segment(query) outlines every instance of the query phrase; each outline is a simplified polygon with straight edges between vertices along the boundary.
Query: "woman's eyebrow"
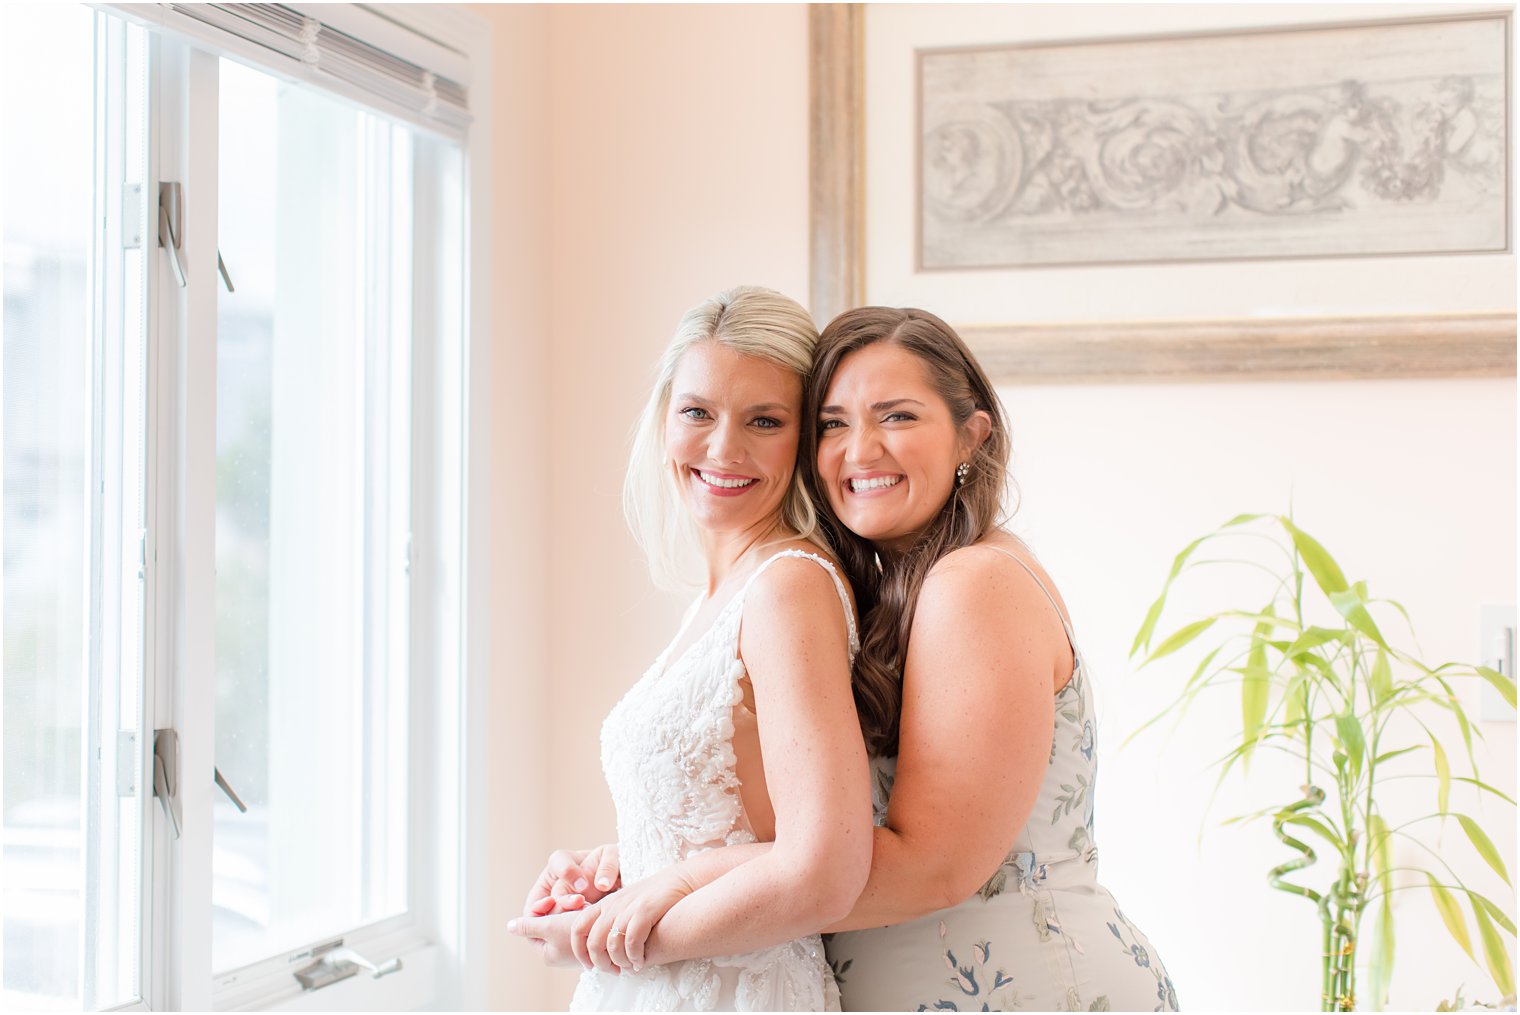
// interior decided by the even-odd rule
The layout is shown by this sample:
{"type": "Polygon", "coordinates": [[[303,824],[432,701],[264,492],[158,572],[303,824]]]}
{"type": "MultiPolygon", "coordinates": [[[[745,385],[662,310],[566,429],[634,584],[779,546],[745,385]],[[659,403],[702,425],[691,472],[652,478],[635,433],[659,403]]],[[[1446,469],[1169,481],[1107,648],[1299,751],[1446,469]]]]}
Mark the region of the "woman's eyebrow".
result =
{"type": "MultiPolygon", "coordinates": [[[[907,403],[923,407],[924,403],[912,398],[900,398],[873,403],[869,409],[874,412],[886,411],[899,405],[907,403]]],[[[820,413],[828,413],[843,414],[843,406],[833,405],[826,405],[819,408],[820,413]]]]}

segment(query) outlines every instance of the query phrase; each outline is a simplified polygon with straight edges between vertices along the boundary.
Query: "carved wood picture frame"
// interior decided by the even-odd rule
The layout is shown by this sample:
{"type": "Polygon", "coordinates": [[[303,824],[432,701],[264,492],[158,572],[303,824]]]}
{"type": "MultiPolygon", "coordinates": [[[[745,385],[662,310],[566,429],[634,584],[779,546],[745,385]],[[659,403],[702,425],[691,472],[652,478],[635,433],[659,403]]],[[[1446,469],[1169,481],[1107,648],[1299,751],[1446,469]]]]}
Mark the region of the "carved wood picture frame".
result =
{"type": "MultiPolygon", "coordinates": [[[[1434,377],[1513,377],[1516,373],[1516,316],[1511,312],[1375,316],[1291,317],[971,326],[951,320],[996,381],[1023,383],[1110,383],[1198,381],[1325,380],[1434,377]]],[[[862,136],[866,98],[864,83],[864,4],[818,4],[809,6],[810,90],[810,298],[819,325],[865,300],[865,150],[862,136]]]]}

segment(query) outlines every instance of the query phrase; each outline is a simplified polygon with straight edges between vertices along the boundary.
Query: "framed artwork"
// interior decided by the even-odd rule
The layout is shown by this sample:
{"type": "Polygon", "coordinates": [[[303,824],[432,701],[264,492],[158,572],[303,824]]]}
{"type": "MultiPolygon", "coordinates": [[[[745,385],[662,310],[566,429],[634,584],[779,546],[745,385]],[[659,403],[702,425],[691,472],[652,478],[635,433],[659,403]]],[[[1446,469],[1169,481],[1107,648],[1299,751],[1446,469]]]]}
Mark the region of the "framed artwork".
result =
{"type": "MultiPolygon", "coordinates": [[[[810,8],[812,87],[813,302],[820,319],[866,299],[868,261],[898,266],[895,290],[940,287],[934,310],[954,323],[1000,380],[1096,381],[1514,375],[1514,311],[1454,306],[1451,312],[1368,312],[1383,279],[1397,296],[1401,274],[1431,285],[1433,272],[1457,270],[1452,254],[1513,272],[1509,164],[1509,15],[1494,12],[1376,21],[1020,41],[969,38],[987,19],[970,20],[952,45],[919,45],[906,9],[894,8],[902,57],[867,74],[863,5],[818,5],[810,8]],[[1186,299],[1178,315],[1122,317],[1123,285],[1142,293],[1222,277],[1236,288],[1245,313],[1192,316],[1186,299]],[[1319,274],[1308,259],[1354,274],[1372,294],[1339,313],[1261,312],[1287,302],[1269,280],[1319,274]],[[1083,296],[1045,299],[1039,321],[1014,322],[1033,300],[1012,298],[1002,323],[996,292],[1040,291],[1042,285],[1083,296]],[[871,221],[866,191],[878,178],[897,188],[871,221]],[[868,149],[863,136],[867,124],[886,124],[868,149]],[[898,101],[889,120],[872,103],[898,101]],[[911,224],[894,218],[906,205],[911,224]]],[[[1310,294],[1303,304],[1333,309],[1334,300],[1310,294]]]]}

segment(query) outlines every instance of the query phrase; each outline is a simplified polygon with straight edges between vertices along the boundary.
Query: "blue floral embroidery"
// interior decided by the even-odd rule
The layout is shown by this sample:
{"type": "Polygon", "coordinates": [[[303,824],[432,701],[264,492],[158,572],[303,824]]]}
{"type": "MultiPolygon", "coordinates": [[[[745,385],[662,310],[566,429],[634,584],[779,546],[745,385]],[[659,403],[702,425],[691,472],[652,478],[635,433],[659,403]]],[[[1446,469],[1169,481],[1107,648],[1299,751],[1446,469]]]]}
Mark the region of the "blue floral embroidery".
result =
{"type": "MultiPolygon", "coordinates": [[[[991,967],[991,944],[983,939],[972,946],[974,961],[969,965],[960,964],[951,948],[947,946],[944,951],[946,963],[953,974],[948,983],[962,995],[959,1001],[943,999],[919,1004],[916,1011],[978,1011],[1010,1010],[1017,1006],[1017,1000],[1012,994],[1013,979],[1002,969],[991,967]],[[961,1009],[961,1003],[972,1005],[969,1009],[961,1009]]],[[[942,921],[939,928],[942,942],[948,933],[942,921]]]]}
{"type": "MultiPolygon", "coordinates": [[[[1090,881],[1101,897],[1106,896],[1097,885],[1093,814],[1097,770],[1096,717],[1086,672],[1079,660],[1071,680],[1055,698],[1056,713],[1049,760],[1033,817],[976,897],[946,911],[936,946],[932,932],[916,958],[897,957],[850,970],[848,994],[874,999],[891,997],[921,1011],[999,1011],[1032,1007],[1067,1011],[1123,1009],[1177,1010],[1177,994],[1156,950],[1107,897],[1097,907],[1075,897],[1067,906],[1066,885],[1090,881]],[[878,976],[888,991],[912,991],[904,996],[875,993],[878,976]],[[1117,944],[1108,947],[1100,929],[1107,925],[1117,944]],[[972,940],[979,934],[991,934],[992,941],[972,940]]],[[[895,764],[890,759],[873,759],[875,819],[882,824],[891,793],[895,764]]],[[[895,927],[878,932],[890,937],[895,927]]]]}
{"type": "Polygon", "coordinates": [[[1121,946],[1130,956],[1137,967],[1151,971],[1157,980],[1157,1005],[1152,1011],[1178,1011],[1176,992],[1168,974],[1162,966],[1152,963],[1149,951],[1134,928],[1118,909],[1113,912],[1118,923],[1112,922],[1106,924],[1121,946]]]}

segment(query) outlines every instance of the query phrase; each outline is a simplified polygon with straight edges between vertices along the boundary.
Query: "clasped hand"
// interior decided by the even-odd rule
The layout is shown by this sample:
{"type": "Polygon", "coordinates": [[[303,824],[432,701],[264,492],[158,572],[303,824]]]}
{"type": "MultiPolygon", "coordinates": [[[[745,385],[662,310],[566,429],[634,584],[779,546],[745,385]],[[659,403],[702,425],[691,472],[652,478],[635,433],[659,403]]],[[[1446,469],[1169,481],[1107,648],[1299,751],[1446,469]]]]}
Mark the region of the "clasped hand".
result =
{"type": "Polygon", "coordinates": [[[693,889],[678,875],[668,871],[622,888],[615,845],[587,851],[556,851],[525,902],[524,916],[508,923],[508,932],[537,942],[544,960],[551,965],[573,965],[615,974],[625,970],[637,971],[643,967],[650,933],[666,912],[693,889]]]}

